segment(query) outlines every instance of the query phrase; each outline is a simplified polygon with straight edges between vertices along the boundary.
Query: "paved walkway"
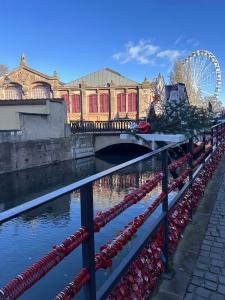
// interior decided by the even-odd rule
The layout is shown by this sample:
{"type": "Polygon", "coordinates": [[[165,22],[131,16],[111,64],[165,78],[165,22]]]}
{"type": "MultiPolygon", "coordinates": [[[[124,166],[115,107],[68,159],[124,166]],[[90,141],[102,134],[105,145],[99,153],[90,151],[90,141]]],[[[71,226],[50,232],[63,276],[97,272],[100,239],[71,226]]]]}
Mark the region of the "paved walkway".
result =
{"type": "Polygon", "coordinates": [[[157,289],[150,299],[159,300],[189,300],[193,299],[200,300],[200,299],[225,300],[225,156],[224,156],[206,190],[205,195],[201,201],[193,219],[192,223],[188,225],[184,233],[184,237],[181,241],[175,254],[172,261],[175,274],[172,280],[162,280],[157,289]]]}

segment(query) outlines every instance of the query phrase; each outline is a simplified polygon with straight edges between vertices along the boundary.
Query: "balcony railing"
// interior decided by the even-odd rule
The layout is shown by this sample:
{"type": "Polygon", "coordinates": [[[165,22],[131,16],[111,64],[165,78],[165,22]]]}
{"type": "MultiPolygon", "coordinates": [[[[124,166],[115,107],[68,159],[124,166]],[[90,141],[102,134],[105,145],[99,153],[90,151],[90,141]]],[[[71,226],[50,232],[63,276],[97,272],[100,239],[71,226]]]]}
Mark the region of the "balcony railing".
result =
{"type": "Polygon", "coordinates": [[[138,122],[143,121],[143,119],[140,119],[136,120],[122,120],[102,121],[71,121],[70,123],[71,131],[73,134],[81,132],[93,133],[110,132],[125,132],[129,129],[131,124],[136,123],[140,123],[138,122]]]}

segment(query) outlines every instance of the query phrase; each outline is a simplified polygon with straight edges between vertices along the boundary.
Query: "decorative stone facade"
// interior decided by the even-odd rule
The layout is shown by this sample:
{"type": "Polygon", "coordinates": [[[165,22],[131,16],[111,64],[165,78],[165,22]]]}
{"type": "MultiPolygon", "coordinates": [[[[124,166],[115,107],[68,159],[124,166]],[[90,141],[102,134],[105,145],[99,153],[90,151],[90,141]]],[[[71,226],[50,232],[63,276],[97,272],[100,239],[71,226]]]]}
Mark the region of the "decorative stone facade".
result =
{"type": "Polygon", "coordinates": [[[127,117],[132,119],[145,117],[149,104],[154,98],[156,90],[161,91],[164,85],[163,77],[159,74],[157,78],[151,82],[146,79],[141,83],[130,80],[124,77],[120,74],[108,68],[95,72],[69,83],[65,84],[59,81],[58,76],[55,71],[53,76],[49,76],[32,69],[27,66],[26,60],[23,54],[20,60],[20,66],[0,78],[0,100],[25,99],[64,98],[67,105],[68,120],[105,121],[117,118],[123,118],[127,117]]]}

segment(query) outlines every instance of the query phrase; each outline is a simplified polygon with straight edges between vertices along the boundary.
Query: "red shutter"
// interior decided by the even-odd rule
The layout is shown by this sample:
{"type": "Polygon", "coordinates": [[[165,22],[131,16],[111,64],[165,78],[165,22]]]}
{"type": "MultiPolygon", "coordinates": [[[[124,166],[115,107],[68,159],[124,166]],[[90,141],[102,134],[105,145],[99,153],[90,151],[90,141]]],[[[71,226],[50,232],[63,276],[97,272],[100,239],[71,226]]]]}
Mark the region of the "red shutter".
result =
{"type": "Polygon", "coordinates": [[[131,112],[135,112],[136,110],[136,93],[131,93],[129,94],[128,95],[128,111],[131,112]]]}
{"type": "Polygon", "coordinates": [[[133,93],[133,97],[132,102],[133,110],[131,111],[135,112],[137,109],[137,97],[136,93],[133,93]]]}
{"type": "Polygon", "coordinates": [[[64,99],[64,100],[66,104],[68,114],[70,111],[70,107],[69,96],[65,94],[60,96],[64,99]]]}
{"type": "Polygon", "coordinates": [[[121,101],[122,99],[121,103],[122,101],[121,106],[121,112],[126,112],[126,99],[125,94],[122,94],[121,101]]]}
{"type": "Polygon", "coordinates": [[[89,112],[96,112],[98,111],[97,100],[97,96],[96,94],[93,94],[89,95],[89,112]]]}
{"type": "Polygon", "coordinates": [[[80,95],[76,94],[77,95],[72,95],[72,113],[80,113],[80,95]]]}
{"type": "Polygon", "coordinates": [[[108,94],[104,94],[104,112],[108,112],[109,110],[109,104],[108,106],[109,102],[109,98],[108,94]]]}
{"type": "Polygon", "coordinates": [[[119,94],[117,96],[117,111],[120,112],[126,112],[126,95],[123,93],[119,94]]]}
{"type": "Polygon", "coordinates": [[[101,94],[100,97],[100,112],[108,112],[108,94],[101,94]]]}

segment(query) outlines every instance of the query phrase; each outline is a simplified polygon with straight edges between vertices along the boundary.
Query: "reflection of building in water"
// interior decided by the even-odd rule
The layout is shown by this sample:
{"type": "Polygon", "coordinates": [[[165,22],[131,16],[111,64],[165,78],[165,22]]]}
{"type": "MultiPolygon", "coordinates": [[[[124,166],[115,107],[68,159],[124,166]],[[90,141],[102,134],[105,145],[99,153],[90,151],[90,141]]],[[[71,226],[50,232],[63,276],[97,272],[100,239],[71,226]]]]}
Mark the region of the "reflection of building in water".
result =
{"type": "Polygon", "coordinates": [[[61,163],[46,166],[38,167],[11,173],[5,174],[0,175],[0,188],[1,192],[0,197],[0,210],[5,210],[16,206],[25,202],[33,199],[39,196],[83,178],[95,173],[95,157],[90,157],[77,160],[70,161],[66,161],[61,163]]]}
{"type": "MultiPolygon", "coordinates": [[[[94,205],[96,210],[104,210],[118,203],[124,199],[122,198],[136,188],[145,183],[145,182],[153,177],[153,173],[146,172],[139,174],[132,173],[134,174],[114,174],[110,176],[107,176],[101,179],[94,183],[93,187],[94,195],[94,205]]],[[[148,199],[154,195],[161,193],[161,185],[159,184],[153,191],[146,195],[144,199],[148,199]]],[[[78,200],[79,196],[78,192],[72,196],[78,200]]]]}
{"type": "Polygon", "coordinates": [[[148,180],[154,177],[153,176],[153,175],[154,174],[145,172],[146,173],[139,173],[141,174],[136,173],[130,174],[115,174],[102,178],[94,183],[94,186],[102,187],[103,188],[107,187],[114,188],[127,188],[138,187],[143,184],[148,180]]]}

